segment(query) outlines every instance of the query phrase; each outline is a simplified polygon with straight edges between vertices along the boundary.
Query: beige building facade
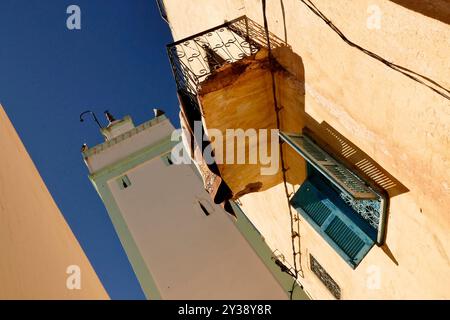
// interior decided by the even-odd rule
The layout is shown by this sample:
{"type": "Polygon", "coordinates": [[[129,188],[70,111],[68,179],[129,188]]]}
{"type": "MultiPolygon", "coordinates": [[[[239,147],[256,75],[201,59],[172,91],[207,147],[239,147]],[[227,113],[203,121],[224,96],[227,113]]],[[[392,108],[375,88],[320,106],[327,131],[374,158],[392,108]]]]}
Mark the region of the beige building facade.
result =
{"type": "MultiPolygon", "coordinates": [[[[261,0],[188,1],[164,0],[160,6],[176,42],[168,47],[179,90],[188,89],[195,97],[194,105],[199,105],[206,131],[212,128],[277,128],[288,134],[283,145],[285,159],[290,208],[280,171],[277,178],[256,177],[251,167],[240,165],[219,165],[223,179],[230,187],[243,212],[259,231],[274,254],[281,255],[292,270],[297,264],[298,282],[313,299],[450,299],[450,102],[449,98],[450,78],[450,5],[449,1],[329,0],[302,1],[296,0],[267,1],[266,14],[269,31],[273,34],[271,54],[266,52],[262,4],[261,0]],[[362,231],[360,247],[369,246],[353,256],[352,249],[339,244],[343,230],[327,237],[323,220],[318,224],[304,206],[295,204],[305,193],[313,171],[332,184],[333,178],[320,162],[309,158],[304,145],[298,141],[308,136],[334,163],[368,188],[366,201],[372,195],[381,212],[374,230],[365,232],[367,224],[357,230],[362,231]],[[313,11],[314,7],[333,23],[347,39],[397,65],[409,70],[407,76],[349,44],[313,11]],[[255,49],[236,58],[227,59],[219,45],[209,45],[214,41],[228,45],[228,55],[233,55],[232,46],[239,42],[244,51],[254,45],[255,49]],[[190,72],[196,80],[191,86],[179,80],[178,70],[185,74],[190,72]],[[240,28],[234,19],[246,15],[247,31],[240,28]],[[275,96],[282,111],[271,113],[275,96]],[[216,36],[230,32],[228,40],[210,40],[216,36]],[[259,190],[244,189],[256,182],[262,182],[259,190]],[[207,66],[194,66],[198,55],[207,66]],[[249,32],[248,21],[259,26],[249,32]],[[216,62],[215,69],[211,67],[212,54],[216,62]],[[270,54],[277,67],[273,69],[270,54]],[[422,84],[412,78],[421,78],[422,84]],[[225,21],[233,22],[223,27],[225,21]],[[275,95],[271,92],[275,83],[275,95]],[[276,126],[277,116],[281,124],[276,126]]],[[[354,197],[352,211],[358,203],[367,209],[363,195],[350,192],[354,197]]],[[[357,223],[348,222],[352,230],[357,223]]],[[[345,183],[334,181],[341,188],[345,183]]]]}
{"type": "Polygon", "coordinates": [[[0,299],[108,299],[109,297],[77,240],[51,196],[37,170],[2,107],[0,105],[0,150],[2,150],[0,160],[0,299]]]}

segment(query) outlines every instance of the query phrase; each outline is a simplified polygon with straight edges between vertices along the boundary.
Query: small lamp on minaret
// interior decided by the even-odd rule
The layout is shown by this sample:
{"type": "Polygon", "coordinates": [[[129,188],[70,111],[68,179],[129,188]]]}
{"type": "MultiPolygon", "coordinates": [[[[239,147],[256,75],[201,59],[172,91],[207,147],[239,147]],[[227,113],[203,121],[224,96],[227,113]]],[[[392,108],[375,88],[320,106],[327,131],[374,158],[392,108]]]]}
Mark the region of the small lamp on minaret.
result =
{"type": "MultiPolygon", "coordinates": [[[[92,116],[95,122],[100,130],[100,132],[103,132],[103,127],[98,120],[94,112],[90,110],[89,110],[82,112],[79,117],[80,121],[80,122],[84,122],[84,115],[89,114],[92,116]]],[[[105,140],[108,140],[106,136],[104,135],[105,140]]]]}

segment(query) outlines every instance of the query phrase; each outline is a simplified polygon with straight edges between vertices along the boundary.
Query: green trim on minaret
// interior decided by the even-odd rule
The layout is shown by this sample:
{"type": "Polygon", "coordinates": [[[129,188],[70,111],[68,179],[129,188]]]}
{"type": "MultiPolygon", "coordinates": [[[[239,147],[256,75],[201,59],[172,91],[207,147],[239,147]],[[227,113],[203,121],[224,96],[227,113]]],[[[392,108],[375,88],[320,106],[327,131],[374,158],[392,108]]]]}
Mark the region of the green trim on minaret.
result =
{"type": "Polygon", "coordinates": [[[148,299],[160,300],[161,296],[156,283],[142,256],[117,204],[108,186],[108,181],[115,179],[121,176],[131,169],[148,160],[158,157],[162,154],[167,153],[176,143],[168,137],[152,145],[130,155],[124,159],[112,164],[89,176],[90,179],[104,203],[115,229],[126,252],[129,260],[145,294],[148,299]]]}

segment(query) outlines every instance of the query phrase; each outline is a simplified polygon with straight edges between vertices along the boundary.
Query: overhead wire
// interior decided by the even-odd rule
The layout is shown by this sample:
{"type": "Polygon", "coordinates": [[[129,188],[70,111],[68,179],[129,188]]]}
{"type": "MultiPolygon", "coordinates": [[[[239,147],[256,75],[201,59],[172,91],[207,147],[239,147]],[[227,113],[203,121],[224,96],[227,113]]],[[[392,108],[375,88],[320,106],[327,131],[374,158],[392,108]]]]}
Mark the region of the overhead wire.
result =
{"type": "Polygon", "coordinates": [[[348,38],[323,12],[318,9],[314,3],[310,0],[298,0],[302,3],[308,7],[311,11],[328,25],[346,44],[359,50],[382,63],[392,69],[417,82],[427,87],[436,93],[449,100],[450,100],[450,90],[446,88],[440,84],[436,81],[426,76],[420,74],[414,71],[402,66],[389,61],[377,54],[359,45],[348,39],[348,38]]]}

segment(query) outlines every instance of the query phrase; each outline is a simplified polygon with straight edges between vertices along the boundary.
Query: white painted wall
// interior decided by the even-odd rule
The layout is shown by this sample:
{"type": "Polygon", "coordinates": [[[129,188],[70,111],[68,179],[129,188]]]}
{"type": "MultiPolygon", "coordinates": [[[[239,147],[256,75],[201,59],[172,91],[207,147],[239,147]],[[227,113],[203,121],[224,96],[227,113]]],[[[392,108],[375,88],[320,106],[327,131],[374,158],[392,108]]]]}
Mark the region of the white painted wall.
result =
{"type": "MultiPolygon", "coordinates": [[[[151,124],[151,126],[145,129],[142,129],[143,124],[135,128],[132,126],[128,126],[131,130],[127,132],[123,132],[119,135],[115,135],[114,138],[92,148],[93,154],[84,157],[90,173],[98,172],[100,170],[117,162],[126,158],[136,152],[156,144],[161,141],[170,136],[174,129],[173,125],[166,119],[164,119],[151,124]],[[133,130],[138,132],[132,135],[133,130]]],[[[121,127],[121,123],[117,125],[121,127]]]]}
{"type": "MultiPolygon", "coordinates": [[[[287,299],[284,291],[241,234],[228,214],[219,207],[213,204],[208,193],[204,190],[200,179],[189,165],[166,165],[158,156],[123,173],[131,180],[131,186],[125,189],[120,188],[115,178],[110,179],[107,184],[119,208],[139,250],[154,280],[163,299],[287,299]],[[198,201],[201,201],[211,214],[207,217],[200,208],[198,201]]],[[[171,123],[167,120],[162,123],[113,146],[113,150],[105,150],[97,155],[96,168],[113,163],[112,159],[122,158],[145,139],[160,135],[163,127],[166,132],[171,123]]]]}

